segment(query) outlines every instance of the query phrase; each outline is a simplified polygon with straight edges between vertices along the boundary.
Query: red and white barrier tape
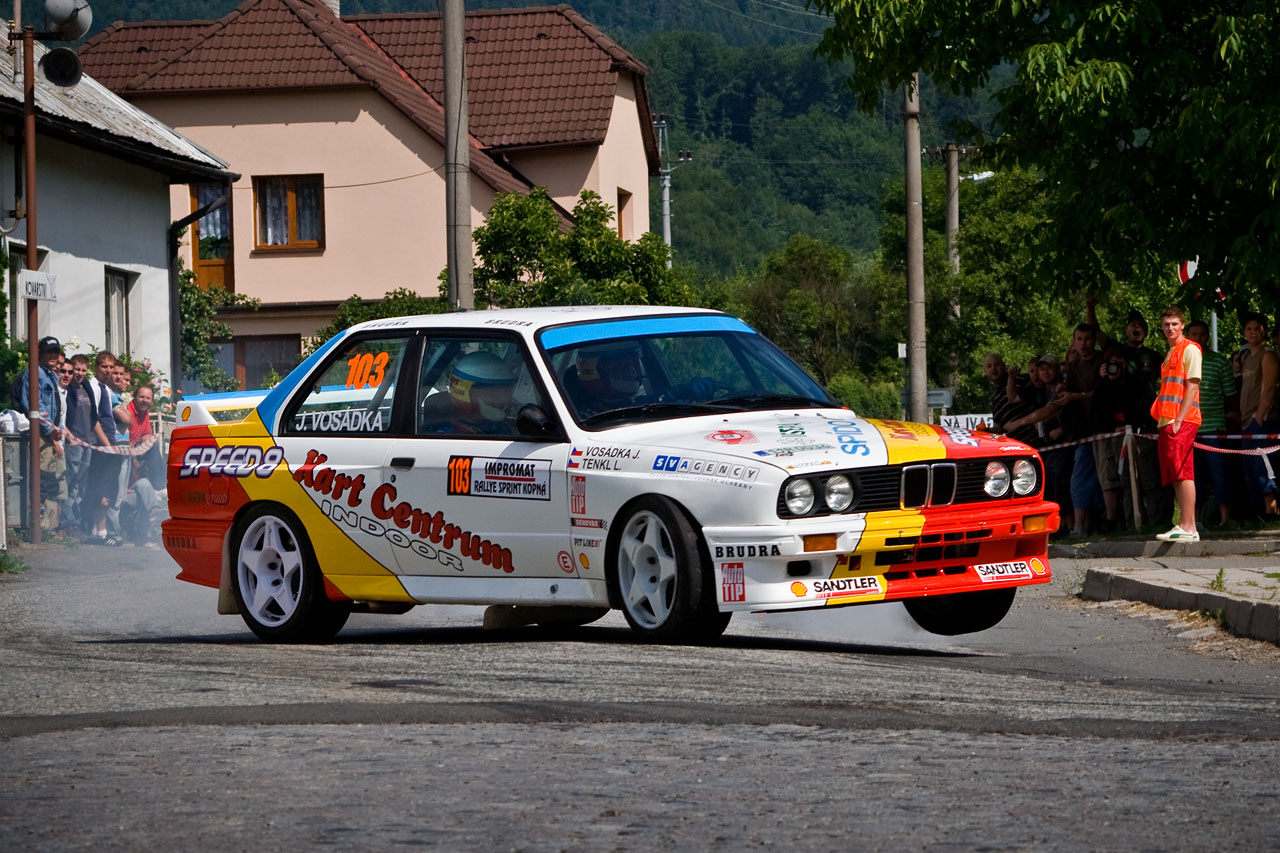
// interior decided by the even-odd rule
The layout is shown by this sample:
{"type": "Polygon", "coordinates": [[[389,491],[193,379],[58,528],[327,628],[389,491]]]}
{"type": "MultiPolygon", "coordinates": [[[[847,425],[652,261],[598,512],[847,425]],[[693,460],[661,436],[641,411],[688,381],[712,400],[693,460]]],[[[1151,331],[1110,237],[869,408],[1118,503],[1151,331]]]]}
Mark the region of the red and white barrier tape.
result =
{"type": "Polygon", "coordinates": [[[120,456],[139,456],[151,449],[159,438],[154,434],[146,436],[136,445],[125,445],[103,446],[91,444],[80,440],[68,431],[64,437],[72,444],[87,447],[95,451],[120,456]]]}

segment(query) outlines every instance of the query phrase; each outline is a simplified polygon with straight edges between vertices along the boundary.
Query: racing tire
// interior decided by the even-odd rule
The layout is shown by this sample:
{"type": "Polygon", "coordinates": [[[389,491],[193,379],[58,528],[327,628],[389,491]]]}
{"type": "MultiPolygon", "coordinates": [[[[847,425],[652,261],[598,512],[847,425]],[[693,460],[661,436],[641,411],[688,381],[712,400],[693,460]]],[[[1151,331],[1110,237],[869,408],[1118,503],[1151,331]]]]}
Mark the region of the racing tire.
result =
{"type": "Polygon", "coordinates": [[[331,640],[345,624],[351,612],[349,604],[330,602],[310,543],[296,517],[281,506],[264,505],[250,511],[238,522],[233,540],[235,562],[231,568],[231,585],[240,614],[251,631],[263,641],[278,643],[322,643],[331,640]]]}
{"type": "Polygon", "coordinates": [[[633,501],[619,514],[609,538],[608,552],[610,556],[608,578],[610,597],[622,611],[627,623],[637,635],[647,642],[678,644],[709,642],[721,636],[733,614],[719,612],[708,553],[692,522],[680,506],[663,496],[649,495],[633,501]]]}
{"type": "Polygon", "coordinates": [[[936,635],[953,636],[984,631],[998,624],[1010,610],[1017,591],[1016,587],[947,595],[905,599],[903,603],[912,619],[923,629],[936,635]]]}

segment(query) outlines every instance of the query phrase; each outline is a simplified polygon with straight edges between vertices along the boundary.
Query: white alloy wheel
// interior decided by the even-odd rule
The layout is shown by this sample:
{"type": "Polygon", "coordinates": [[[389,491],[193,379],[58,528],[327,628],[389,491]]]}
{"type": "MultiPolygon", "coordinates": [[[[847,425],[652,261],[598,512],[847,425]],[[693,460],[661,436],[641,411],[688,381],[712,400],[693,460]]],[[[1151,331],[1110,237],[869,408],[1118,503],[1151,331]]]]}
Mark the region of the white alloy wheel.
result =
{"type": "Polygon", "coordinates": [[[618,547],[618,583],[627,613],[641,628],[654,629],[662,627],[671,615],[678,587],[679,569],[676,553],[671,534],[663,520],[653,512],[645,510],[632,515],[622,533],[618,547]]]}
{"type": "Polygon", "coordinates": [[[237,559],[237,578],[247,616],[264,627],[279,627],[288,621],[297,610],[304,592],[305,568],[301,546],[287,523],[272,515],[264,515],[253,522],[241,538],[237,559]]]}

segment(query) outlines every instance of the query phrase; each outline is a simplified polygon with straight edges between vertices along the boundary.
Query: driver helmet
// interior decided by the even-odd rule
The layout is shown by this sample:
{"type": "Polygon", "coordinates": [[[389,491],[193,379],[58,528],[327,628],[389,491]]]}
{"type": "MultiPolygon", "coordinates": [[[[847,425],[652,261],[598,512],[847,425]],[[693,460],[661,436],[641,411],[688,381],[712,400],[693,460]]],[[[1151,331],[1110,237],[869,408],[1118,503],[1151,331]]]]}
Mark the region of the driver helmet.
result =
{"type": "Polygon", "coordinates": [[[590,345],[579,351],[577,361],[578,377],[587,389],[604,397],[616,399],[633,397],[639,392],[644,376],[639,345],[633,341],[614,341],[590,345]]]}
{"type": "Polygon", "coordinates": [[[499,357],[487,352],[473,352],[462,357],[454,364],[449,377],[449,393],[463,416],[471,419],[498,422],[504,420],[511,401],[517,379],[516,375],[499,357]]]}

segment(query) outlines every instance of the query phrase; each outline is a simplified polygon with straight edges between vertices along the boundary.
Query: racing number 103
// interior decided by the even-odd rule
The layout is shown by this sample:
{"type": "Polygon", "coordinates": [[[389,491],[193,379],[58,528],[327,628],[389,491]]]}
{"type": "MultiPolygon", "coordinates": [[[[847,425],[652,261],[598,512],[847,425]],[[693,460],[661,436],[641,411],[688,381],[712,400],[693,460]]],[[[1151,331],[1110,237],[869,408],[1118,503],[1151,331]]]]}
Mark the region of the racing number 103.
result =
{"type": "Polygon", "coordinates": [[[347,388],[362,388],[381,385],[384,378],[384,372],[389,360],[389,354],[384,351],[375,355],[371,353],[356,354],[346,362],[349,368],[346,384],[347,388]]]}
{"type": "Polygon", "coordinates": [[[449,460],[448,467],[449,486],[446,493],[453,495],[465,495],[470,494],[472,461],[471,457],[454,456],[449,460]]]}

